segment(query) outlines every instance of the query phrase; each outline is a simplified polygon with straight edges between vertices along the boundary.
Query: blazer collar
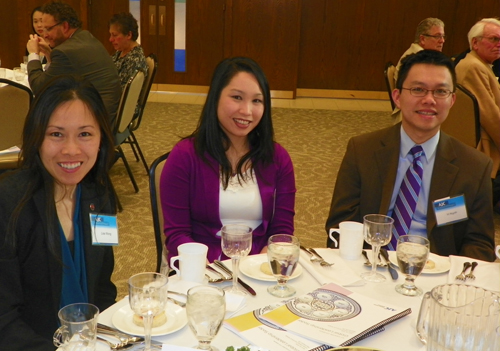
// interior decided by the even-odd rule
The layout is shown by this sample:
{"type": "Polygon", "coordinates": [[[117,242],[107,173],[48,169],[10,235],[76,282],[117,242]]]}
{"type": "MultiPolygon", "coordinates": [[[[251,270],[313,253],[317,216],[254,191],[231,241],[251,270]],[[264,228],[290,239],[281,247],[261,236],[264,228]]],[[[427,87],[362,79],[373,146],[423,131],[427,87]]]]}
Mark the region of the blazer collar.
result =
{"type": "Polygon", "coordinates": [[[454,196],[460,194],[452,194],[451,191],[453,185],[459,171],[459,167],[454,164],[454,160],[457,158],[457,154],[454,148],[450,137],[441,131],[440,138],[436,151],[436,155],[432,177],[431,186],[429,192],[429,200],[427,214],[427,231],[428,235],[436,224],[436,218],[432,209],[433,201],[449,196],[454,196]]]}
{"type": "Polygon", "coordinates": [[[380,206],[379,213],[387,214],[389,209],[392,195],[396,178],[399,160],[400,144],[400,133],[401,123],[399,123],[385,130],[387,132],[383,134],[380,140],[380,148],[375,151],[375,155],[377,163],[378,170],[374,170],[374,174],[378,174],[380,178],[378,183],[382,184],[382,196],[380,206]]]}

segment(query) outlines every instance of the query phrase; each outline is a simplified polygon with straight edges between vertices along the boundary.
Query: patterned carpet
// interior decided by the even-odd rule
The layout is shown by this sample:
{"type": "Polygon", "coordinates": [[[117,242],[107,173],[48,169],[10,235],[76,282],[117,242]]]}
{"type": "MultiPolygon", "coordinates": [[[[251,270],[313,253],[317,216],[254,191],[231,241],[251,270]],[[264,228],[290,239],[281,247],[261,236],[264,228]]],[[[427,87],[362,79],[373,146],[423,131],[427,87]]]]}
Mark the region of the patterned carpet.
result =
{"type": "MultiPolygon", "coordinates": [[[[273,118],[276,140],[286,148],[290,154],[294,164],[297,191],[296,200],[295,233],[305,246],[324,247],[326,238],[324,228],[338,169],[350,137],[391,125],[392,121],[388,112],[318,110],[273,108],[273,118]]],[[[116,264],[113,279],[118,288],[119,299],[127,294],[127,279],[134,274],[146,271],[154,271],[156,264],[156,254],[150,207],[148,179],[145,169],[140,162],[135,162],[130,147],[125,144],[124,149],[139,187],[140,191],[135,193],[122,162],[118,160],[111,172],[111,176],[124,210],[118,217],[119,222],[120,244],[115,249],[116,264]]],[[[190,134],[195,128],[202,106],[198,105],[158,103],[148,102],[143,121],[136,134],[149,165],[160,155],[171,150],[180,137],[190,134]]],[[[497,234],[497,244],[500,242],[497,234]]],[[[496,216],[497,222],[500,216],[496,216]]]]}

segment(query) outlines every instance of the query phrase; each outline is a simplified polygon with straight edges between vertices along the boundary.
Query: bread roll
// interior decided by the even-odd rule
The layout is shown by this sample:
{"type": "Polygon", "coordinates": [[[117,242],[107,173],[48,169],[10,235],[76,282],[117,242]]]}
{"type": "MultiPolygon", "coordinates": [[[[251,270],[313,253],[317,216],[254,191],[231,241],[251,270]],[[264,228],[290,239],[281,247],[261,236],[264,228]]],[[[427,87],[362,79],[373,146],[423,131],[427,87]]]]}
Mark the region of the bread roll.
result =
{"type": "Polygon", "coordinates": [[[427,260],[425,265],[424,268],[425,269],[434,269],[435,267],[435,262],[431,260],[427,260]]]}
{"type": "MultiPolygon", "coordinates": [[[[152,328],[161,326],[167,322],[167,317],[164,311],[158,315],[154,316],[153,321],[152,328]]],[[[144,327],[143,318],[143,317],[137,314],[133,314],[133,323],[137,325],[137,326],[144,327]]]]}
{"type": "Polygon", "coordinates": [[[260,271],[267,275],[273,275],[269,264],[268,262],[263,262],[260,266],[260,271]]]}

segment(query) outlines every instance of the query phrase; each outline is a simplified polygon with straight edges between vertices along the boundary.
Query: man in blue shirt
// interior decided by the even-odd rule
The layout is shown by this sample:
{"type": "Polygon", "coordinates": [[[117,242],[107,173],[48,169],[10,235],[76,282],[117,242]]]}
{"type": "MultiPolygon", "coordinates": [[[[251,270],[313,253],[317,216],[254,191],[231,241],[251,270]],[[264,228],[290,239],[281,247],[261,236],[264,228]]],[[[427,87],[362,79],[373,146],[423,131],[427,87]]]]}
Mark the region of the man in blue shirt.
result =
{"type": "MultiPolygon", "coordinates": [[[[417,201],[407,233],[420,235],[429,238],[431,252],[444,256],[461,255],[494,262],[494,230],[490,174],[493,162],[480,152],[441,132],[440,128],[455,100],[456,77],[452,61],[442,53],[430,50],[424,50],[408,56],[403,60],[393,99],[402,113],[402,121],[391,127],[355,137],[350,140],[338,174],[326,227],[327,232],[343,221],[363,222],[363,217],[367,214],[378,213],[392,216],[403,178],[413,160],[413,155],[407,151],[419,144],[423,150],[421,160],[423,169],[422,182],[417,201]],[[434,208],[436,201],[448,197],[456,198],[465,202],[466,216],[451,215],[445,220],[436,216],[434,208]]],[[[332,245],[329,238],[326,245],[332,245]]]]}

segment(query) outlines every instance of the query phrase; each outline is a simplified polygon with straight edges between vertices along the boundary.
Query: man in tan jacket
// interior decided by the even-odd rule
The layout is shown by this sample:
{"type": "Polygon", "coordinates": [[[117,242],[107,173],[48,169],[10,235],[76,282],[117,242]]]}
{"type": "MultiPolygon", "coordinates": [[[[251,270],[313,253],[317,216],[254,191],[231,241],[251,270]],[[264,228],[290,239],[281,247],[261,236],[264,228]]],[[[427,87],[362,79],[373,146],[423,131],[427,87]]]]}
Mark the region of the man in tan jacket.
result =
{"type": "Polygon", "coordinates": [[[495,205],[500,199],[500,177],[498,177],[498,173],[500,166],[500,85],[492,70],[492,62],[500,58],[500,20],[493,18],[486,18],[479,21],[470,29],[468,36],[471,52],[456,65],[457,82],[473,93],[478,100],[480,112],[481,136],[477,149],[481,151],[493,159],[493,167],[491,176],[494,181],[493,186],[493,201],[495,205]]]}

